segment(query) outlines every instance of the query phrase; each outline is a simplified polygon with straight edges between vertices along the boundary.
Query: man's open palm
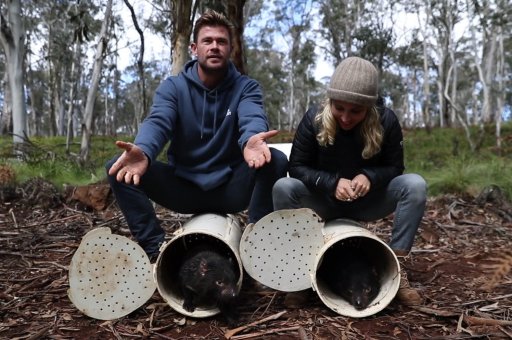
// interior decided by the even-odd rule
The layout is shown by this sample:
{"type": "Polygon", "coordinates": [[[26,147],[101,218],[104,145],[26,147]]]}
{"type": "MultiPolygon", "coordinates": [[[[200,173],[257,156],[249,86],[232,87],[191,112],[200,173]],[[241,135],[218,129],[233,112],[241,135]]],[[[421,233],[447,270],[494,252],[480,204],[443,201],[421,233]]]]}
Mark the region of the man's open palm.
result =
{"type": "Polygon", "coordinates": [[[271,161],[271,154],[268,146],[266,143],[266,139],[270,138],[278,134],[278,130],[271,130],[271,131],[259,133],[250,137],[243,151],[244,158],[247,163],[249,167],[257,169],[261,167],[267,163],[271,161]]]}
{"type": "Polygon", "coordinates": [[[134,183],[132,184],[139,185],[141,176],[147,171],[149,163],[147,156],[144,153],[141,148],[131,143],[120,141],[116,141],[116,145],[125,151],[122,154],[112,166],[107,174],[112,175],[116,174],[116,180],[120,182],[124,182],[128,184],[134,183]]]}

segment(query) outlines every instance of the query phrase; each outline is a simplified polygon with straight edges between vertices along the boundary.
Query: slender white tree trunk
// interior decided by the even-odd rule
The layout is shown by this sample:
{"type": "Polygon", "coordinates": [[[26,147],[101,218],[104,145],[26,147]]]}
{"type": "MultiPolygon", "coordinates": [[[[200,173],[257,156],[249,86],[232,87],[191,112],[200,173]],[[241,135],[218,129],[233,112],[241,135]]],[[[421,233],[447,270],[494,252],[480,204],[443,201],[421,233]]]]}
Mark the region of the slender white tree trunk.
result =
{"type": "Polygon", "coordinates": [[[80,42],[76,41],[74,46],[73,59],[71,67],[71,76],[70,74],[71,85],[69,88],[69,105],[66,116],[67,121],[66,124],[66,151],[69,152],[71,143],[74,136],[73,129],[73,121],[75,101],[75,94],[77,86],[78,80],[77,74],[80,74],[78,70],[80,66],[81,54],[80,42]]]}
{"type": "Polygon", "coordinates": [[[0,41],[4,49],[6,55],[8,80],[11,96],[13,127],[13,143],[16,144],[23,142],[23,138],[27,130],[26,124],[27,120],[24,84],[24,68],[23,64],[25,48],[25,33],[21,16],[21,4],[20,0],[8,0],[8,13],[7,20],[0,14],[0,41]]]}
{"type": "Polygon", "coordinates": [[[109,31],[108,32],[112,9],[112,0],[108,0],[106,7],[105,16],[102,24],[93,67],[93,71],[91,80],[91,84],[89,88],[84,113],[84,122],[82,122],[82,136],[80,154],[80,161],[85,163],[88,159],[90,148],[90,142],[94,119],[94,105],[101,76],[101,72],[105,55],[105,51],[107,46],[109,31]]]}
{"type": "Polygon", "coordinates": [[[417,8],[417,20],[422,38],[423,60],[423,83],[422,90],[423,94],[422,105],[422,112],[423,122],[428,132],[431,127],[430,106],[430,83],[429,68],[428,57],[430,52],[429,49],[427,29],[431,16],[431,9],[430,0],[427,0],[424,8],[426,17],[424,26],[422,23],[420,12],[421,10],[419,5],[417,8]]]}
{"type": "Polygon", "coordinates": [[[10,87],[7,73],[5,73],[3,79],[2,83],[2,87],[4,95],[4,100],[2,110],[0,114],[0,135],[8,134],[11,130],[12,124],[12,98],[10,92],[10,87]]]}
{"type": "Polygon", "coordinates": [[[497,149],[501,154],[501,126],[503,110],[505,99],[504,83],[505,73],[505,53],[504,46],[503,27],[500,26],[498,29],[498,44],[497,71],[498,85],[496,98],[497,102],[496,113],[496,126],[495,130],[496,144],[497,149]]]}

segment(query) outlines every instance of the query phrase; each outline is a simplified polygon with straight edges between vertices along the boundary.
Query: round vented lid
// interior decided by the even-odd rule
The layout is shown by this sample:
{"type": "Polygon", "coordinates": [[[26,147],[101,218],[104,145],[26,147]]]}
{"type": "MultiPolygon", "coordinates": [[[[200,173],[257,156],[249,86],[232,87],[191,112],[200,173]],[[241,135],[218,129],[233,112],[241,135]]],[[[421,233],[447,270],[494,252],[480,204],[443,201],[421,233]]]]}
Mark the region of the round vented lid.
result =
{"type": "Polygon", "coordinates": [[[240,254],[245,270],[252,278],[269,287],[277,290],[290,292],[303,290],[311,287],[311,273],[314,273],[314,268],[316,256],[319,250],[324,245],[322,230],[324,224],[320,217],[310,209],[304,208],[302,209],[278,210],[267,215],[252,226],[246,227],[242,236],[240,244],[240,254]]]}
{"type": "Polygon", "coordinates": [[[73,304],[86,315],[101,320],[112,320],[125,316],[146,303],[153,294],[156,288],[149,259],[144,251],[138,244],[123,236],[112,234],[110,228],[98,228],[91,231],[84,236],[70,263],[69,272],[69,286],[68,295],[73,304]]]}

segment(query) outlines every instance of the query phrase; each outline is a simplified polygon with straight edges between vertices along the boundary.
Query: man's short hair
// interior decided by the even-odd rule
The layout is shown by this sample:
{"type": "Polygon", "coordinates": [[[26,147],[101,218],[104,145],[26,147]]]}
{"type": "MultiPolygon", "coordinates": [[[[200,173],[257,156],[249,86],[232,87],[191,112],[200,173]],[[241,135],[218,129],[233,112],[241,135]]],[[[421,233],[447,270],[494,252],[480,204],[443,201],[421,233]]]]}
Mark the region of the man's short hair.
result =
{"type": "Polygon", "coordinates": [[[233,29],[233,25],[227,18],[224,14],[215,11],[211,9],[207,9],[196,21],[194,26],[193,33],[193,42],[197,43],[198,36],[199,32],[203,27],[208,26],[223,26],[228,30],[229,34],[229,42],[231,45],[232,41],[233,29]]]}

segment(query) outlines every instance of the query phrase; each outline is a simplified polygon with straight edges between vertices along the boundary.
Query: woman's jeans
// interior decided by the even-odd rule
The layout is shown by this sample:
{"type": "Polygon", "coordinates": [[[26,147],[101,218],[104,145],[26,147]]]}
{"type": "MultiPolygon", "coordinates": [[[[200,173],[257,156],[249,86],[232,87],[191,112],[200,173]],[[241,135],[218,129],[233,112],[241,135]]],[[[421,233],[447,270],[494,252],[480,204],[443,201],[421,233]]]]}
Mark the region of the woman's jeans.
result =
{"type": "Polygon", "coordinates": [[[424,213],[426,198],[427,186],[425,180],[417,174],[404,174],[394,178],[386,187],[371,191],[366,195],[350,202],[345,202],[337,200],[333,197],[311,191],[300,180],[293,178],[282,178],[275,183],[273,190],[274,210],[301,208],[311,208],[321,217],[325,220],[330,220],[338,218],[345,218],[363,221],[373,221],[385,217],[394,211],[394,218],[390,244],[390,248],[399,252],[409,252],[412,247],[416,233],[424,213]]]}
{"type": "MultiPolygon", "coordinates": [[[[132,234],[147,254],[151,256],[157,253],[160,245],[164,240],[165,234],[156,216],[152,201],[175,212],[186,214],[219,213],[220,214],[237,213],[249,208],[249,222],[255,222],[267,214],[273,211],[272,194],[272,187],[279,178],[286,176],[287,168],[287,158],[285,154],[275,148],[270,148],[272,161],[256,171],[243,162],[236,167],[228,181],[213,189],[205,191],[189,181],[176,176],[173,170],[168,164],[157,161],[153,162],[141,179],[139,186],[116,181],[116,175],[108,176],[109,182],[118,204],[126,220],[132,234]]],[[[106,163],[107,174],[117,157],[106,163]]]]}

